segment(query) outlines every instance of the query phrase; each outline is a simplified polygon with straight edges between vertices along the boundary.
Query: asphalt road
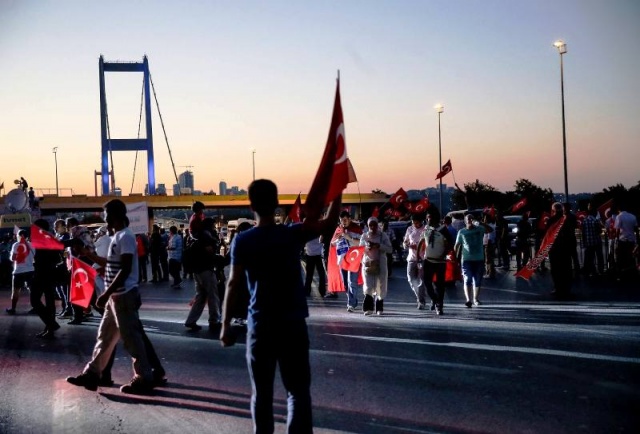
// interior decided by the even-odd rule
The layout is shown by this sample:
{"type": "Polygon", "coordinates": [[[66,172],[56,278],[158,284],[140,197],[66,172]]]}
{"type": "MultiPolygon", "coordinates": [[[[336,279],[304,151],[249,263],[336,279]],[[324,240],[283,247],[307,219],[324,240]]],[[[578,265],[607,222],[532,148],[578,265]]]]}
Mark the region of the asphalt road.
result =
{"type": "MultiPolygon", "coordinates": [[[[486,281],[481,307],[464,308],[461,285],[447,293],[444,316],[436,317],[432,311],[418,311],[400,265],[394,269],[383,317],[364,317],[361,310],[348,314],[344,294],[335,300],[310,299],[311,360],[313,375],[314,428],[316,433],[501,433],[638,432],[640,423],[640,285],[577,279],[574,299],[560,302],[551,299],[549,276],[538,275],[529,283],[500,272],[496,280],[486,281]]],[[[192,282],[185,280],[184,289],[175,291],[166,284],[147,284],[140,287],[144,302],[140,315],[166,369],[169,383],[150,397],[123,395],[117,387],[131,379],[130,360],[120,344],[113,372],[116,386],[92,392],[67,384],[64,377],[80,373],[93,348],[99,317],[73,327],[64,321],[54,341],[42,341],[33,336],[43,328],[37,316],[28,315],[28,295],[24,294],[15,317],[0,313],[0,433],[247,433],[252,431],[249,409],[250,390],[242,336],[236,346],[224,349],[207,329],[192,334],[183,327],[193,293],[192,282]]],[[[286,395],[277,377],[275,398],[276,432],[285,433],[286,395]]],[[[8,288],[2,288],[0,298],[9,302],[8,288]]],[[[199,324],[206,325],[206,310],[199,324]]]]}

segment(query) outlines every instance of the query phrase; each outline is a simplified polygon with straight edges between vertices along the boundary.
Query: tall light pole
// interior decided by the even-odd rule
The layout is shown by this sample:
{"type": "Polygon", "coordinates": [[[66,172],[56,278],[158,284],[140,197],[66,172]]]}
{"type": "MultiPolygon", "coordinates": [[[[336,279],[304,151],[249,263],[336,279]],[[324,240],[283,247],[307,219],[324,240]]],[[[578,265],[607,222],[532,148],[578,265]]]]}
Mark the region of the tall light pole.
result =
{"type": "MultiPolygon", "coordinates": [[[[438,104],[434,107],[438,115],[438,137],[439,159],[439,165],[438,172],[442,171],[442,164],[441,141],[441,115],[444,111],[444,107],[442,104],[438,104]]],[[[440,190],[439,199],[439,210],[442,216],[443,210],[443,188],[442,177],[439,180],[439,192],[440,190]]]]}
{"type": "Polygon", "coordinates": [[[564,179],[565,201],[567,203],[569,202],[568,181],[567,159],[566,138],[565,110],[564,93],[564,85],[563,62],[563,55],[567,52],[566,43],[562,40],[558,40],[553,44],[558,50],[560,57],[561,92],[562,114],[562,124],[563,146],[564,168],[564,179]]]}
{"type": "Polygon", "coordinates": [[[55,170],[56,190],[56,195],[59,196],[58,178],[58,174],[57,155],[57,151],[58,147],[53,147],[54,158],[55,164],[55,170]]]}
{"type": "Polygon", "coordinates": [[[256,150],[254,149],[252,149],[252,160],[253,176],[253,180],[255,180],[255,156],[256,150]]]}

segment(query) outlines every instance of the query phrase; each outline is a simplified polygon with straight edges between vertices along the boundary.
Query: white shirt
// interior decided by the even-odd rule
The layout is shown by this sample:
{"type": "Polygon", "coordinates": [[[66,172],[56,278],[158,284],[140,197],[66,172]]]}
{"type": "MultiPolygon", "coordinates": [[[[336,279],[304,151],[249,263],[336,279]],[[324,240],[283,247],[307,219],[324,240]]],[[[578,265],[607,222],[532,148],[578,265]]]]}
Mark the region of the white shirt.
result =
{"type": "Polygon", "coordinates": [[[29,242],[25,240],[25,243],[16,242],[12,245],[11,252],[11,257],[15,258],[18,252],[26,248],[28,253],[24,259],[20,263],[16,260],[13,261],[14,267],[13,274],[17,274],[29,272],[34,272],[34,255],[35,251],[29,242]]]}
{"type": "Polygon", "coordinates": [[[631,242],[635,243],[636,240],[634,230],[638,225],[636,217],[632,214],[625,211],[621,211],[616,218],[615,223],[615,228],[620,230],[619,239],[620,241],[631,242]]]}
{"type": "Polygon", "coordinates": [[[137,287],[138,283],[138,263],[137,248],[135,236],[131,230],[127,227],[117,232],[113,237],[110,244],[107,259],[107,263],[105,277],[105,286],[109,287],[122,267],[122,260],[121,256],[124,254],[131,254],[133,258],[132,263],[131,271],[128,277],[126,278],[124,287],[116,289],[115,293],[125,293],[137,287]]]}
{"type": "Polygon", "coordinates": [[[408,246],[418,244],[422,238],[425,230],[425,226],[423,224],[420,228],[416,228],[413,224],[408,227],[403,240],[403,244],[408,250],[407,262],[415,262],[419,260],[417,252],[417,248],[411,248],[408,246]]]}

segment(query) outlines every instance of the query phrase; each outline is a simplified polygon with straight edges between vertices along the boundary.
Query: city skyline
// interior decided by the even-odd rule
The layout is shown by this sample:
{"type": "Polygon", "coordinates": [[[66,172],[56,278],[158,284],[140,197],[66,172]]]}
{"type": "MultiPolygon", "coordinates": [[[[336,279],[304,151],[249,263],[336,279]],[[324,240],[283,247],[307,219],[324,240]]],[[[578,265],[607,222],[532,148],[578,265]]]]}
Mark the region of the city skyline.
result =
{"type": "MultiPolygon", "coordinates": [[[[164,1],[87,4],[75,0],[63,2],[3,2],[0,6],[0,81],[9,84],[0,88],[0,141],[4,158],[0,159],[0,178],[7,192],[21,175],[35,188],[87,194],[94,193],[94,171],[100,169],[100,139],[98,58],[102,53],[106,60],[139,61],[147,55],[169,144],[168,148],[154,102],[153,117],[156,184],[176,185],[173,167],[190,167],[202,192],[216,191],[220,179],[230,179],[243,190],[255,176],[275,180],[281,193],[307,193],[319,163],[329,129],[337,69],[340,73],[347,148],[359,182],[346,188],[349,193],[427,188],[434,185],[438,166],[438,125],[435,104],[442,103],[442,161],[452,160],[453,170],[444,180],[447,184],[483,181],[502,191],[511,191],[516,180],[523,178],[558,193],[563,191],[562,140],[559,55],[552,43],[561,38],[568,44],[564,59],[569,193],[595,192],[619,183],[631,188],[640,178],[637,163],[640,159],[640,86],[634,74],[640,66],[639,4],[632,1],[588,1],[570,0],[531,2],[417,1],[332,2],[291,4],[287,2],[189,3],[183,6],[164,1]]],[[[106,85],[112,137],[137,137],[141,76],[110,73],[106,85]]],[[[143,192],[147,181],[144,153],[136,157],[132,151],[113,155],[116,184],[126,194],[143,192]]]]}

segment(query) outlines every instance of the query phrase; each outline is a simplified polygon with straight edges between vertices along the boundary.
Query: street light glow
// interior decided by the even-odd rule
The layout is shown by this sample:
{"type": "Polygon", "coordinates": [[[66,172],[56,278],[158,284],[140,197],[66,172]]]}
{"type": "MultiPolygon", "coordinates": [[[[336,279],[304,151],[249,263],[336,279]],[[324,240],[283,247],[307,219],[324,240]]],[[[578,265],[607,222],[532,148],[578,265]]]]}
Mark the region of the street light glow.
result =
{"type": "Polygon", "coordinates": [[[558,50],[558,51],[561,55],[566,53],[567,52],[566,43],[562,40],[558,40],[553,44],[558,50]]]}
{"type": "Polygon", "coordinates": [[[435,109],[437,113],[443,113],[444,109],[444,106],[442,104],[438,104],[434,106],[434,110],[435,109]]]}

